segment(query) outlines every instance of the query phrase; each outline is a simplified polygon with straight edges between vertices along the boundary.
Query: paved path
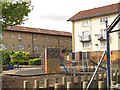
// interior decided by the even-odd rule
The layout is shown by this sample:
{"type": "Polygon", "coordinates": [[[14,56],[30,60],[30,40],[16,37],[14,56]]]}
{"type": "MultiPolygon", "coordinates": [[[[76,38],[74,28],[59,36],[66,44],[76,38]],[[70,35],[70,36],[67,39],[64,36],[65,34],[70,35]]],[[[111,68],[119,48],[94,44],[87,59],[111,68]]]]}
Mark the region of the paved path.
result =
{"type": "Polygon", "coordinates": [[[12,75],[25,76],[39,75],[44,74],[44,73],[40,67],[35,67],[37,68],[27,68],[15,69],[4,71],[3,70],[2,74],[12,75]]]}

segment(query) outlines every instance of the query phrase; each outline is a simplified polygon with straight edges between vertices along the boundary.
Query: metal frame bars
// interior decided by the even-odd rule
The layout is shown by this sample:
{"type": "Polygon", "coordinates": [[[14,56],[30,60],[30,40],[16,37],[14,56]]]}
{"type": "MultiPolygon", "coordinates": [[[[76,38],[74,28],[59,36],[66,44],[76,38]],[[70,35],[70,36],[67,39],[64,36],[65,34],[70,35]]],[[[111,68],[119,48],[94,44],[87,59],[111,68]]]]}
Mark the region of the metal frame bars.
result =
{"type": "Polygon", "coordinates": [[[91,78],[90,82],[89,82],[86,90],[88,90],[88,89],[90,86],[95,76],[95,75],[97,72],[99,68],[99,67],[103,60],[106,53],[106,51],[105,51],[102,56],[99,63],[98,64],[98,65],[92,77],[91,78]]]}

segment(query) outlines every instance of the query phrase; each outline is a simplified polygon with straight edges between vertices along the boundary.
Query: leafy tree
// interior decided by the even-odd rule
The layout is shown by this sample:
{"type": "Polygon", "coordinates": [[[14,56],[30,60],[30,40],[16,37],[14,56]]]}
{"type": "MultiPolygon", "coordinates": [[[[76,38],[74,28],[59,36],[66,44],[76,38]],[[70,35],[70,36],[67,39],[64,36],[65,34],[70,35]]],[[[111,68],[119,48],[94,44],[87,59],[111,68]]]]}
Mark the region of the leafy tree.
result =
{"type": "Polygon", "coordinates": [[[31,1],[24,1],[26,2],[18,1],[14,1],[12,2],[2,2],[2,30],[3,30],[9,26],[13,26],[23,24],[21,23],[25,23],[23,22],[29,19],[26,17],[28,17],[28,13],[30,13],[33,8],[33,6],[31,6],[31,1]]]}

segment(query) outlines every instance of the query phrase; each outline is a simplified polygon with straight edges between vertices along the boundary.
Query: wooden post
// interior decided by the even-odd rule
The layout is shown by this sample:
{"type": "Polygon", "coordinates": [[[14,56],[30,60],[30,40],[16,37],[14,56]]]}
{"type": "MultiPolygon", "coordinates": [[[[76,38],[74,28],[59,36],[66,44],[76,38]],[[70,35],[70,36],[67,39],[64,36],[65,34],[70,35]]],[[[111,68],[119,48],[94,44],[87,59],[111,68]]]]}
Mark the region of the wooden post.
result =
{"type": "Polygon", "coordinates": [[[88,83],[89,82],[85,81],[83,83],[83,90],[86,90],[88,83]]]}
{"type": "MultiPolygon", "coordinates": [[[[111,85],[116,85],[116,83],[117,82],[113,81],[112,80],[111,85]]],[[[115,90],[115,88],[111,87],[111,90],[115,90]]]]}
{"type": "Polygon", "coordinates": [[[84,76],[84,81],[88,81],[88,75],[86,73],[84,76]]]}
{"type": "Polygon", "coordinates": [[[39,90],[39,80],[35,80],[35,89],[38,90],[39,90]]]}
{"type": "Polygon", "coordinates": [[[98,86],[99,90],[104,90],[104,81],[99,81],[99,85],[98,86]]]}
{"type": "Polygon", "coordinates": [[[81,88],[81,76],[80,75],[76,78],[78,78],[78,88],[81,88]]]}
{"type": "Polygon", "coordinates": [[[28,81],[24,81],[24,90],[27,90],[28,88],[28,81]]]}
{"type": "Polygon", "coordinates": [[[45,88],[49,88],[49,80],[47,79],[45,79],[45,88]]]}
{"type": "Polygon", "coordinates": [[[72,88],[74,88],[74,77],[72,75],[71,78],[72,88]]]}
{"type": "Polygon", "coordinates": [[[55,83],[54,90],[59,90],[60,88],[60,83],[55,83]]]}
{"type": "Polygon", "coordinates": [[[54,83],[58,83],[58,78],[54,78],[54,83]]]}
{"type": "Polygon", "coordinates": [[[64,77],[62,77],[62,84],[64,87],[65,89],[67,85],[66,82],[66,78],[64,77]]]}
{"type": "Polygon", "coordinates": [[[72,82],[67,82],[67,90],[70,90],[72,87],[72,82]]]}

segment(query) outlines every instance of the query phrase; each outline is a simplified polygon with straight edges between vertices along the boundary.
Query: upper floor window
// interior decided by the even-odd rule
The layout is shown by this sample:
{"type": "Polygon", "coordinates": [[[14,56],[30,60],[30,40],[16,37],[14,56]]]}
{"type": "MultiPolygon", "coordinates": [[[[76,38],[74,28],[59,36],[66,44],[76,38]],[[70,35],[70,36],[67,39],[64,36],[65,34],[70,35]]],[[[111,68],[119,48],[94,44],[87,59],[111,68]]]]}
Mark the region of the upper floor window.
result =
{"type": "Polygon", "coordinates": [[[24,45],[19,45],[18,48],[20,50],[24,50],[24,45]]]}
{"type": "Polygon", "coordinates": [[[18,39],[21,39],[21,34],[18,34],[18,39]]]}
{"type": "Polygon", "coordinates": [[[67,43],[68,39],[68,37],[66,40],[67,43]]]}
{"type": "Polygon", "coordinates": [[[12,44],[12,48],[16,47],[14,46],[16,45],[12,44]]]}
{"type": "Polygon", "coordinates": [[[119,31],[118,36],[120,39],[120,33],[119,31]]]}
{"type": "Polygon", "coordinates": [[[83,20],[82,22],[82,26],[88,26],[90,22],[89,20],[83,20]]]}
{"type": "Polygon", "coordinates": [[[62,40],[62,38],[60,36],[59,39],[60,43],[62,40]]]}
{"type": "Polygon", "coordinates": [[[89,42],[85,43],[87,42],[83,43],[83,48],[89,48],[89,42]]]}
{"type": "Polygon", "coordinates": [[[101,29],[101,36],[104,38],[106,38],[106,29],[101,29]]]}
{"type": "Polygon", "coordinates": [[[47,37],[48,41],[50,41],[50,37],[47,37]]]}
{"type": "Polygon", "coordinates": [[[42,40],[44,40],[44,36],[42,36],[42,40]]]}
{"type": "Polygon", "coordinates": [[[0,36],[0,38],[3,38],[3,33],[1,33],[0,36]]]}
{"type": "Polygon", "coordinates": [[[12,38],[14,38],[14,34],[12,32],[12,38]]]}
{"type": "Polygon", "coordinates": [[[2,47],[0,48],[6,50],[7,49],[7,45],[5,44],[1,44],[0,46],[2,47]]]}
{"type": "Polygon", "coordinates": [[[28,39],[29,38],[32,36],[28,35],[28,39]]]}
{"type": "Polygon", "coordinates": [[[33,35],[33,39],[36,40],[37,40],[37,36],[35,35],[33,35]]]}
{"type": "Polygon", "coordinates": [[[89,31],[86,31],[82,32],[82,39],[88,39],[89,37],[89,31]]]}
{"type": "Polygon", "coordinates": [[[101,41],[101,48],[105,48],[106,46],[106,41],[101,41]]]}
{"type": "Polygon", "coordinates": [[[34,48],[34,50],[39,50],[39,45],[35,45],[34,48]]]}
{"type": "Polygon", "coordinates": [[[30,49],[30,45],[28,45],[28,49],[30,49]]]}
{"type": "Polygon", "coordinates": [[[104,16],[100,18],[100,23],[104,23],[106,19],[107,21],[108,17],[109,16],[104,16]]]}
{"type": "Polygon", "coordinates": [[[43,44],[42,48],[44,49],[45,47],[43,44]]]}

